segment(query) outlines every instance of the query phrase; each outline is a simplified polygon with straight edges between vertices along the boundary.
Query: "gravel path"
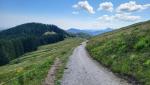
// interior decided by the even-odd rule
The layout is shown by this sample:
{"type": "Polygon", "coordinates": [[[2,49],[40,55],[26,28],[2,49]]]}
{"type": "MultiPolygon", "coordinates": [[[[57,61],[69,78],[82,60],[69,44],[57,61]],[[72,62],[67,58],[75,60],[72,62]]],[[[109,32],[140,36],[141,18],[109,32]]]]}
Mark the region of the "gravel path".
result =
{"type": "Polygon", "coordinates": [[[85,47],[86,43],[84,41],[84,43],[76,48],[75,49],[72,55],[71,57],[70,55],[70,59],[67,65],[67,68],[64,73],[63,78],[61,82],[61,85],[132,85],[128,83],[124,80],[119,78],[105,68],[99,64],[94,60],[90,58],[85,49],[85,47]]]}

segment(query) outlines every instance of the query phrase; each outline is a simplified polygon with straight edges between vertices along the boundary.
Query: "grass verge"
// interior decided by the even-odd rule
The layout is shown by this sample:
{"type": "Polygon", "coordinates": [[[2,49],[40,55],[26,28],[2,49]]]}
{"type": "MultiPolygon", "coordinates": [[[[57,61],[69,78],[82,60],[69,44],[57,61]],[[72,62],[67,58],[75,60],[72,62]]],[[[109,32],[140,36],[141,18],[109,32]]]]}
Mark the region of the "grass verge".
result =
{"type": "Polygon", "coordinates": [[[150,34],[150,21],[145,22],[136,24],[116,30],[115,31],[106,33],[99,36],[94,37],[91,39],[89,41],[87,45],[87,49],[91,56],[99,62],[110,69],[115,73],[119,74],[122,77],[128,80],[134,84],[137,85],[150,85],[150,34]]]}

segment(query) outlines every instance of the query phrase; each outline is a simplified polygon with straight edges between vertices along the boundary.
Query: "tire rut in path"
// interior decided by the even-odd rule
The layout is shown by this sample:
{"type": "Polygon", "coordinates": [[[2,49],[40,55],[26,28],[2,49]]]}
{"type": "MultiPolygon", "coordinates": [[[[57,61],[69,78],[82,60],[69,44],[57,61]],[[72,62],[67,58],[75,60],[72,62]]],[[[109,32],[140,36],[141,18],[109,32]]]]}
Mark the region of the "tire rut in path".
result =
{"type": "Polygon", "coordinates": [[[55,63],[53,64],[48,72],[47,77],[46,77],[44,82],[43,85],[55,85],[55,79],[56,73],[59,68],[61,63],[59,59],[60,58],[55,58],[57,59],[53,62],[55,63]]]}

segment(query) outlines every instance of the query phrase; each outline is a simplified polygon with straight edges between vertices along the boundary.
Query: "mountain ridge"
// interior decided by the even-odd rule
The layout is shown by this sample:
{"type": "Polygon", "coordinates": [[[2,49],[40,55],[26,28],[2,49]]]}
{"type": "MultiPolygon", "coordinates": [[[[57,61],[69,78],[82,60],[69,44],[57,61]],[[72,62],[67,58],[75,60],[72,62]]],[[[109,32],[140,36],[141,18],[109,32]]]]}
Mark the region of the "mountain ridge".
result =
{"type": "Polygon", "coordinates": [[[83,30],[75,28],[71,28],[67,30],[67,32],[74,33],[86,33],[93,36],[107,32],[114,30],[112,28],[108,28],[99,30],[88,30],[90,29],[86,30],[83,30]]]}

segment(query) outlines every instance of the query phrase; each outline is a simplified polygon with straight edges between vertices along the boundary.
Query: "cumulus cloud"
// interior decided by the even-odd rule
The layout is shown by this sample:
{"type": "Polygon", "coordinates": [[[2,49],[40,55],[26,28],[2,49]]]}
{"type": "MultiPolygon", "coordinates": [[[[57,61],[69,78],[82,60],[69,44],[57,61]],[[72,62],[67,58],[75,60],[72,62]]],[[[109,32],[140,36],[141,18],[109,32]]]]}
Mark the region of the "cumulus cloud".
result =
{"type": "Polygon", "coordinates": [[[141,10],[146,9],[150,7],[150,4],[140,5],[142,4],[137,4],[136,1],[129,1],[129,2],[121,4],[122,5],[118,6],[116,10],[118,11],[116,12],[132,12],[141,10]]]}
{"type": "Polygon", "coordinates": [[[88,2],[89,1],[83,0],[85,1],[80,1],[76,4],[71,7],[78,9],[83,9],[87,11],[92,14],[95,14],[95,12],[93,8],[88,2]]]}
{"type": "Polygon", "coordinates": [[[99,10],[104,10],[112,12],[113,10],[113,4],[110,2],[104,2],[100,4],[99,5],[98,11],[99,10]]]}

